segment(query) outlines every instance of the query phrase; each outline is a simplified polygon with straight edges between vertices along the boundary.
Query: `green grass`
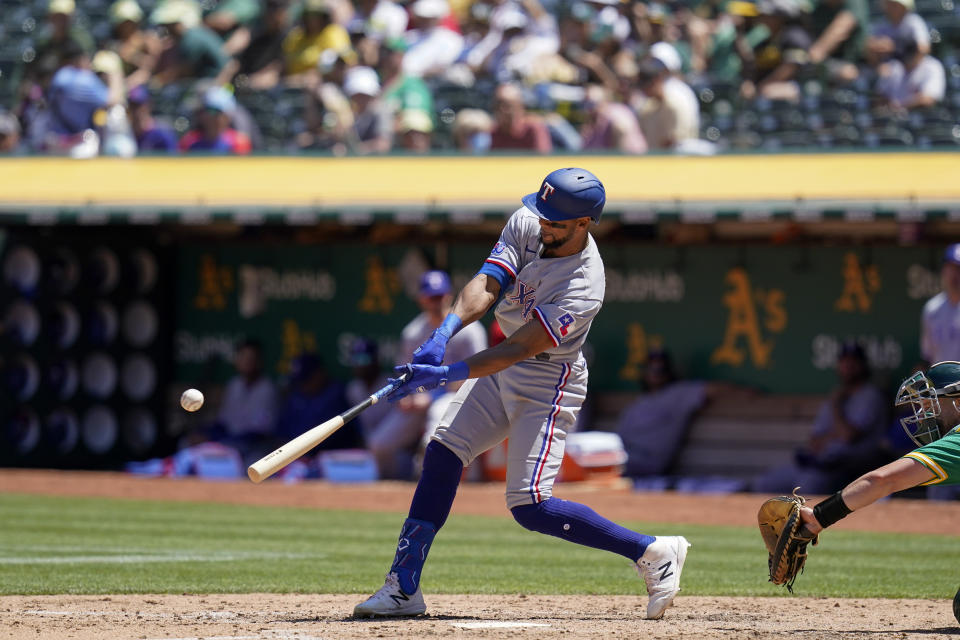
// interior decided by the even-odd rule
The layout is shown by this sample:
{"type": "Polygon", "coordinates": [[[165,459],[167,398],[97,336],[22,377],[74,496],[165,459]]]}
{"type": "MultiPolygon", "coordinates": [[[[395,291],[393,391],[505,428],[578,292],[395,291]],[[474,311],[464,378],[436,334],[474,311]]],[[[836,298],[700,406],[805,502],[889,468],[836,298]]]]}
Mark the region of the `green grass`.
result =
{"type": "MultiPolygon", "coordinates": [[[[194,503],[48,497],[0,494],[0,594],[207,593],[273,592],[366,593],[378,587],[391,560],[402,516],[391,514],[194,503]]],[[[423,578],[426,591],[435,593],[642,594],[642,585],[626,559],[523,530],[508,518],[458,516],[451,519],[435,543],[423,578]]],[[[845,597],[951,597],[957,587],[955,569],[960,563],[958,538],[830,531],[811,553],[806,572],[795,585],[798,595],[845,597]]],[[[683,588],[686,595],[786,595],[785,591],[766,582],[766,553],[756,529],[629,522],[637,531],[684,535],[694,544],[685,566],[683,588]]]]}

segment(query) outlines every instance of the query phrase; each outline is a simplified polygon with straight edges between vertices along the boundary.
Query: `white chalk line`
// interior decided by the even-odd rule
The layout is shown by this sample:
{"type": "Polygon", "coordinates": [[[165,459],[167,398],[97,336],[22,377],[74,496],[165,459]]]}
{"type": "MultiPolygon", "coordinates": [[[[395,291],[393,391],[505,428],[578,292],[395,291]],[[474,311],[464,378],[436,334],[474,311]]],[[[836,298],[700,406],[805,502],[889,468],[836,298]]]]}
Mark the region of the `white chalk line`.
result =
{"type": "Polygon", "coordinates": [[[246,635],[212,636],[206,635],[201,637],[149,638],[146,640],[327,640],[325,637],[313,635],[296,629],[278,629],[276,630],[263,630],[257,635],[246,635]]]}
{"type": "Polygon", "coordinates": [[[288,560],[321,559],[327,557],[328,554],[275,552],[218,552],[214,551],[206,553],[160,552],[147,552],[137,553],[124,553],[112,555],[62,555],[40,556],[0,556],[0,566],[7,565],[120,564],[203,562],[226,562],[246,560],[288,560]]]}
{"type": "Polygon", "coordinates": [[[130,615],[135,615],[143,619],[165,620],[172,619],[215,619],[234,620],[240,616],[236,613],[228,611],[204,611],[193,613],[179,614],[146,612],[142,611],[88,611],[80,610],[76,611],[60,610],[29,609],[19,613],[39,616],[62,617],[126,617],[130,615]]]}
{"type": "Polygon", "coordinates": [[[328,640],[322,636],[304,635],[297,632],[280,634],[273,634],[265,632],[267,634],[255,635],[208,636],[199,637],[153,638],[149,638],[146,640],[328,640]]]}
{"type": "Polygon", "coordinates": [[[455,623],[449,623],[454,627],[466,629],[506,628],[541,627],[550,627],[551,625],[547,623],[517,622],[506,621],[481,621],[477,622],[455,623]]]}

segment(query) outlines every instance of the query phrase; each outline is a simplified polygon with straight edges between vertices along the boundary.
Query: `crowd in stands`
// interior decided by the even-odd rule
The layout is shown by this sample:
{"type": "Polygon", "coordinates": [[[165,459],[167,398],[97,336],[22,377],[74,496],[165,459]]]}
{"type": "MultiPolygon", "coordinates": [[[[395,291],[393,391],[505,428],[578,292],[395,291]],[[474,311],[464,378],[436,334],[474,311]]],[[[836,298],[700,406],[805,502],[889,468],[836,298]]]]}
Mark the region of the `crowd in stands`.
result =
{"type": "Polygon", "coordinates": [[[505,150],[537,152],[592,150],[635,154],[658,150],[708,154],[718,149],[805,146],[956,145],[960,140],[960,14],[950,0],[206,0],[30,0],[5,8],[0,23],[0,152],[129,155],[140,153],[225,153],[317,151],[340,154],[420,153],[438,149],[472,153],[505,150]]]}

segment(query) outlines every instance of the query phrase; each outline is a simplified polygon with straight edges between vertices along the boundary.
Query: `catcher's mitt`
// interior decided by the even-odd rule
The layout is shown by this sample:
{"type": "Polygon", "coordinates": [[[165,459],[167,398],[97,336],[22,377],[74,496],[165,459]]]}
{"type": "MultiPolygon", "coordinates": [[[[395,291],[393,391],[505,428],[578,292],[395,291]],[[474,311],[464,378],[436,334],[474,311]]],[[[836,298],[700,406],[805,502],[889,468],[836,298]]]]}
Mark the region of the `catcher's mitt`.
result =
{"type": "Polygon", "coordinates": [[[808,544],[817,545],[818,536],[810,533],[800,518],[800,508],[805,504],[805,499],[797,494],[798,486],[791,496],[781,496],[766,500],[761,506],[758,513],[758,521],[759,529],[769,553],[768,564],[770,581],[778,585],[785,585],[792,594],[794,582],[803,569],[807,556],[806,548],[808,544]]]}

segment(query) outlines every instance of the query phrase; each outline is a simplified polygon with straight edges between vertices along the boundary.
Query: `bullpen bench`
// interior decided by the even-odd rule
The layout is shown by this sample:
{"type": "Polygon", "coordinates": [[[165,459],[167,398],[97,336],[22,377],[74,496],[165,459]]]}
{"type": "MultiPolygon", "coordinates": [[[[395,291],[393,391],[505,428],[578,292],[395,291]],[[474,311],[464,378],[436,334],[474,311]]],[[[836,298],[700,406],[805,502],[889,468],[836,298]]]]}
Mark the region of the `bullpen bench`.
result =
{"type": "MultiPolygon", "coordinates": [[[[692,420],[684,443],[671,468],[671,476],[679,478],[697,478],[720,477],[746,481],[772,466],[791,464],[795,449],[807,441],[817,412],[824,399],[824,395],[760,394],[745,396],[738,394],[732,397],[722,397],[712,400],[692,420]]],[[[609,392],[597,396],[592,427],[598,430],[615,430],[619,414],[638,396],[636,392],[609,392]]]]}

